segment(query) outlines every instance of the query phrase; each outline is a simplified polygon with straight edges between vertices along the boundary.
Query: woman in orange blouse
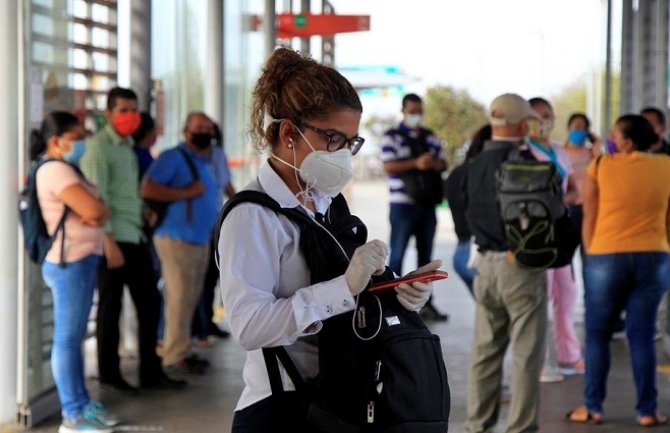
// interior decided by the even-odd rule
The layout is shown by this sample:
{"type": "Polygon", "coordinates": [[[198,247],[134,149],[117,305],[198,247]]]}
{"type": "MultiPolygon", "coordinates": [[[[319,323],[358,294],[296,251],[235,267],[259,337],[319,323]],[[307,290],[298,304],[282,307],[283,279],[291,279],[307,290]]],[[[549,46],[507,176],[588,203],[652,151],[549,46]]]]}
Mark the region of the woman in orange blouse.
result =
{"type": "Polygon", "coordinates": [[[670,281],[669,239],[670,205],[670,156],[649,154],[645,152],[657,138],[649,122],[638,114],[619,117],[613,128],[612,137],[618,152],[610,155],[604,155],[591,162],[587,170],[583,193],[584,206],[583,240],[587,255],[584,277],[585,286],[586,370],[584,388],[584,404],[568,414],[570,421],[602,423],[607,376],[610,364],[610,340],[614,326],[622,311],[626,311],[626,333],[629,343],[632,369],[637,393],[637,420],[641,426],[653,426],[668,423],[668,417],[657,412],[656,361],[654,342],[656,316],[661,298],[670,281]]]}

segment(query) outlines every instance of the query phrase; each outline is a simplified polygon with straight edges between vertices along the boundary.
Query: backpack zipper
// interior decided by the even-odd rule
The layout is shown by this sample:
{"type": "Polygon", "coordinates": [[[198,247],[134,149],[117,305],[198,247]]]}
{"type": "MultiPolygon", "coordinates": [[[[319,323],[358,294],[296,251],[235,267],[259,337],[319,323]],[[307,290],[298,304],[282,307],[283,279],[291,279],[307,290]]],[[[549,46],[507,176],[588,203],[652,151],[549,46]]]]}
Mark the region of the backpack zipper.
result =
{"type": "Polygon", "coordinates": [[[374,423],[374,401],[370,401],[368,404],[367,409],[367,423],[370,424],[374,423]]]}

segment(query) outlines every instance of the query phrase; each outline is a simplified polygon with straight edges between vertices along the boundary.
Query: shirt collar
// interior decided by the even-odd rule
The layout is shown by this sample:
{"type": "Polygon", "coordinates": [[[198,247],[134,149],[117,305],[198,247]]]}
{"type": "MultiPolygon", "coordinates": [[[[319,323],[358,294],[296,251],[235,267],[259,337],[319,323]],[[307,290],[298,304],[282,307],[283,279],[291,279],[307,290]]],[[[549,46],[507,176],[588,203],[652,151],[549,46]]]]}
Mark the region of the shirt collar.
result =
{"type": "Polygon", "coordinates": [[[494,139],[495,140],[489,140],[484,143],[484,151],[495,150],[510,148],[517,147],[521,144],[518,142],[502,141],[494,139]]]}
{"type": "MultiPolygon", "coordinates": [[[[260,168],[258,178],[260,184],[263,190],[283,208],[292,208],[301,207],[307,211],[310,215],[314,216],[312,211],[303,206],[281,178],[272,167],[267,160],[266,160],[260,168]]],[[[316,190],[312,190],[315,200],[315,205],[317,212],[324,214],[330,205],[332,199],[328,196],[316,190]]]]}
{"type": "Polygon", "coordinates": [[[111,140],[113,144],[124,145],[124,144],[133,145],[134,143],[131,136],[125,137],[120,136],[114,129],[110,123],[105,126],[105,131],[108,136],[111,140]]]}

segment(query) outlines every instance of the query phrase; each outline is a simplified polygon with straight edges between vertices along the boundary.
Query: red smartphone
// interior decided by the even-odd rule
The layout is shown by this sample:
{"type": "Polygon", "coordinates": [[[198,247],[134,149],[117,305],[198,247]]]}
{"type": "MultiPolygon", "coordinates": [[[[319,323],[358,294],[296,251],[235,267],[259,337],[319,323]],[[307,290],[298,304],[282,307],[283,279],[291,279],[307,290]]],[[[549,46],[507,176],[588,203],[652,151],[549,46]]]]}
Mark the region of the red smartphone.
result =
{"type": "Polygon", "coordinates": [[[448,273],[440,270],[435,270],[423,273],[410,275],[383,282],[372,284],[368,289],[368,291],[373,293],[391,289],[403,283],[407,283],[409,284],[417,281],[426,283],[442,279],[448,278],[448,273]]]}

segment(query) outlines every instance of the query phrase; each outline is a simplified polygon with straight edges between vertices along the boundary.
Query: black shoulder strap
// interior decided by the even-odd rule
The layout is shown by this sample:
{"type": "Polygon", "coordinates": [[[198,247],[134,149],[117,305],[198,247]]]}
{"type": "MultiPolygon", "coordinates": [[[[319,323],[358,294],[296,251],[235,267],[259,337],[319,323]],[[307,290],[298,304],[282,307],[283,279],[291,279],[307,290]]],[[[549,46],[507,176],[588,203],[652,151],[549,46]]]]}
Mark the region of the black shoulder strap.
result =
{"type": "Polygon", "coordinates": [[[194,162],[188,153],[183,148],[179,147],[178,149],[183,156],[186,161],[192,176],[193,180],[195,181],[199,180],[199,175],[196,167],[194,162]]]}
{"type": "Polygon", "coordinates": [[[221,228],[224,220],[231,211],[235,207],[239,204],[247,202],[258,204],[272,210],[276,213],[284,215],[299,225],[301,229],[312,222],[311,218],[304,212],[296,208],[283,208],[273,199],[267,194],[263,192],[250,190],[242,190],[233,195],[225,204],[218,216],[216,228],[214,235],[214,244],[215,260],[218,266],[219,259],[218,250],[218,246],[221,228]]]}
{"type": "MultiPolygon", "coordinates": [[[[59,233],[62,233],[61,237],[60,254],[60,265],[65,267],[65,225],[70,209],[68,206],[64,204],[64,211],[54,231],[50,236],[51,242],[55,241],[59,233]]],[[[40,168],[45,164],[51,162],[61,162],[73,168],[78,175],[83,177],[81,170],[76,166],[65,161],[61,161],[50,157],[45,157],[35,163],[32,172],[35,198],[35,202],[39,207],[39,202],[37,198],[37,186],[36,177],[38,169],[40,168]]],[[[40,207],[40,215],[42,215],[42,211],[40,207]]]]}
{"type": "Polygon", "coordinates": [[[411,154],[414,159],[429,150],[429,148],[426,142],[426,138],[430,133],[430,131],[424,128],[420,128],[417,137],[411,137],[410,135],[398,128],[395,128],[390,131],[391,134],[396,134],[401,136],[409,145],[411,150],[411,154]]]}
{"type": "Polygon", "coordinates": [[[298,371],[298,370],[284,346],[279,346],[270,348],[263,348],[262,351],[267,370],[272,392],[274,395],[278,395],[284,391],[279,368],[279,362],[283,366],[289,377],[293,383],[296,391],[301,392],[305,391],[307,387],[306,383],[298,371]]]}
{"type": "MultiPolygon", "coordinates": [[[[311,219],[306,213],[294,208],[283,208],[273,199],[267,194],[262,192],[250,190],[244,190],[237,193],[227,201],[220,213],[217,222],[218,230],[214,233],[215,241],[214,246],[217,265],[219,261],[218,246],[221,226],[227,215],[231,212],[233,208],[239,204],[247,202],[255,203],[268,208],[279,214],[284,215],[297,223],[301,226],[311,223],[311,219]]],[[[262,350],[271,387],[272,393],[276,395],[284,391],[279,370],[278,361],[282,364],[298,392],[306,389],[306,385],[296,366],[295,366],[284,346],[270,348],[263,348],[262,350]]]]}

